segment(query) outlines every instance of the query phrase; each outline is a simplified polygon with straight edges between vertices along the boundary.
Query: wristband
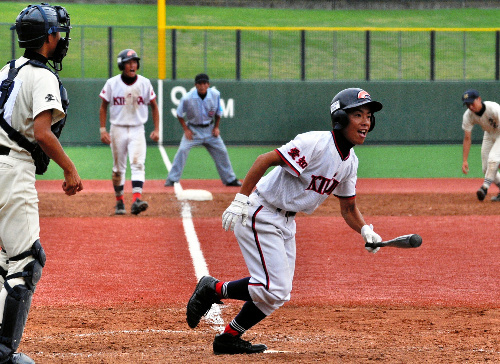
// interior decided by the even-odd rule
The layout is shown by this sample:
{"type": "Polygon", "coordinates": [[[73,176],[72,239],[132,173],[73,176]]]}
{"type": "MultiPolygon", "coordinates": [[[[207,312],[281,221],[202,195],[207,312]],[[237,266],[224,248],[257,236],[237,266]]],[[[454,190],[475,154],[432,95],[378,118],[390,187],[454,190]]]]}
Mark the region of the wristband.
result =
{"type": "Polygon", "coordinates": [[[100,127],[100,132],[103,133],[101,132],[106,132],[106,128],[104,127],[100,127]]]}

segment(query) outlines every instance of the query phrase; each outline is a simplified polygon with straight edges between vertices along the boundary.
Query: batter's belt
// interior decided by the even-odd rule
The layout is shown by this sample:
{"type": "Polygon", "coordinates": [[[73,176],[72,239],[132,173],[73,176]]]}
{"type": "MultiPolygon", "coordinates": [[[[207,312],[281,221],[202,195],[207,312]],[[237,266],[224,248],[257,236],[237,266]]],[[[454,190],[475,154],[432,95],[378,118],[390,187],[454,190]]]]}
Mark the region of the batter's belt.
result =
{"type": "Polygon", "coordinates": [[[271,204],[264,199],[256,189],[253,194],[255,195],[256,202],[269,210],[273,212],[275,212],[287,218],[296,216],[296,212],[292,211],[287,211],[277,207],[271,204]]]}

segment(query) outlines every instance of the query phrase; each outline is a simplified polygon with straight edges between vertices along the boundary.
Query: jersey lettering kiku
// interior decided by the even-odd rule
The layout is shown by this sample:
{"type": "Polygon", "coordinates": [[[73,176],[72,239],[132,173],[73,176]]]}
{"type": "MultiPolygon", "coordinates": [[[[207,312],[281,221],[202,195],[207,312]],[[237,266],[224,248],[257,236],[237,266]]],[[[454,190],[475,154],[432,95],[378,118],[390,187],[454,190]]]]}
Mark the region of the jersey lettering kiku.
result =
{"type": "Polygon", "coordinates": [[[298,135],[294,140],[276,149],[285,163],[285,167],[276,167],[258,182],[257,189],[262,197],[271,204],[286,211],[290,211],[311,213],[330,195],[347,198],[355,196],[357,176],[358,160],[352,148],[347,156],[343,156],[339,150],[332,132],[326,131],[314,131],[298,135]]]}
{"type": "Polygon", "coordinates": [[[128,85],[121,80],[121,75],[117,75],[107,80],[99,96],[109,103],[109,120],[112,125],[129,126],[136,126],[145,124],[148,119],[148,106],[150,102],[156,98],[156,96],[150,80],[140,75],[137,76],[137,80],[132,84],[128,85]]]}

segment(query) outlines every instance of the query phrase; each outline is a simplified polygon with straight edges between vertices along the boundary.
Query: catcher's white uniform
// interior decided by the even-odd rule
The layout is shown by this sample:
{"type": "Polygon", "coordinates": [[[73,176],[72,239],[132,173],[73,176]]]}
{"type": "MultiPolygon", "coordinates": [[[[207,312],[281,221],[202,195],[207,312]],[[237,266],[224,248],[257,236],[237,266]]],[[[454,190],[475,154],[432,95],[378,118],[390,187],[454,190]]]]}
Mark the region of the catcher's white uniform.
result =
{"type": "MultiPolygon", "coordinates": [[[[35,186],[35,167],[31,154],[9,138],[2,128],[0,131],[0,146],[10,148],[10,152],[6,155],[0,155],[0,243],[3,249],[1,253],[0,266],[9,270],[9,274],[21,271],[26,264],[33,260],[31,256],[26,258],[22,261],[10,264],[6,263],[7,256],[12,257],[30,249],[33,244],[39,237],[40,232],[38,210],[38,198],[35,186]]],[[[15,80],[15,86],[6,104],[4,117],[11,126],[22,134],[30,141],[34,142],[34,118],[43,111],[52,109],[52,125],[65,116],[61,103],[59,86],[57,78],[48,70],[30,65],[25,65],[19,72],[15,80]]],[[[0,294],[0,322],[2,318],[3,306],[7,293],[3,287],[0,294]]],[[[6,78],[9,66],[7,65],[0,72],[0,81],[6,78]]],[[[21,56],[15,63],[17,68],[29,60],[21,56]]],[[[24,283],[24,278],[16,278],[8,282],[12,285],[24,283]]],[[[0,277],[0,284],[4,279],[0,277]]]]}
{"type": "MultiPolygon", "coordinates": [[[[11,140],[2,128],[0,128],[0,243],[1,247],[0,258],[0,326],[2,322],[5,330],[11,330],[14,322],[17,330],[25,328],[26,316],[21,323],[22,318],[13,311],[13,306],[21,311],[20,306],[11,304],[16,295],[12,287],[23,294],[23,309],[27,311],[21,315],[27,315],[31,302],[31,288],[27,282],[33,281],[33,270],[29,268],[35,259],[30,251],[37,243],[40,248],[40,230],[37,192],[35,186],[35,165],[30,153],[11,140]],[[4,321],[4,311],[9,312],[9,322],[4,321]]],[[[21,68],[14,81],[14,85],[5,105],[4,120],[31,142],[35,142],[34,133],[34,120],[39,114],[52,109],[52,125],[63,118],[65,114],[62,107],[58,79],[49,70],[28,64],[21,68]]],[[[6,79],[9,65],[0,70],[0,81],[6,79]]],[[[0,333],[8,338],[20,339],[20,334],[15,336],[8,331],[0,333]]],[[[26,63],[29,59],[21,57],[15,63],[16,68],[26,63]]],[[[16,348],[20,342],[7,344],[16,348]]],[[[38,278],[42,275],[39,269],[38,278]]]]}

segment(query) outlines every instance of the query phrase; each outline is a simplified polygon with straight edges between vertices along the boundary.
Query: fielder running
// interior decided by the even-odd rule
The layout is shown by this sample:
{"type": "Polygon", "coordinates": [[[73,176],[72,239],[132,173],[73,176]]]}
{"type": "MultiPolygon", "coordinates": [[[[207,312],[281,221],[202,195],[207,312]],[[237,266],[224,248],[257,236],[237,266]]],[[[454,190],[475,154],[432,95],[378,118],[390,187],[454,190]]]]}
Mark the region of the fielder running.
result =
{"type": "Polygon", "coordinates": [[[126,213],[124,202],[124,192],[125,176],[127,165],[127,154],[130,162],[133,199],[130,213],[137,215],[148,208],[148,202],[141,200],[145,177],[145,162],[147,149],[144,126],[148,119],[148,105],[151,106],[154,129],[149,136],[155,142],[159,140],[159,112],[156,100],[156,95],[149,79],[137,74],[140,59],[135,51],[131,49],[125,49],[118,54],[117,60],[118,66],[122,73],[107,80],[100,94],[102,101],[100,108],[100,137],[102,142],[111,146],[113,158],[112,181],[116,198],[115,215],[122,215],[126,213]],[[110,111],[110,132],[106,132],[106,123],[108,104],[110,111]]]}
{"type": "Polygon", "coordinates": [[[41,277],[46,258],[40,239],[38,199],[35,183],[35,174],[43,174],[51,158],[65,172],[62,187],[66,195],[73,195],[83,189],[82,182],[74,164],[64,151],[58,139],[65,121],[68,102],[66,92],[55,71],[60,71],[69,46],[70,18],[64,7],[43,4],[28,6],[17,16],[15,24],[11,29],[16,29],[19,46],[25,49],[24,55],[1,69],[0,76],[2,83],[0,101],[0,208],[0,283],[2,287],[0,293],[0,363],[35,363],[27,355],[15,352],[19,346],[37,284],[41,277]],[[60,33],[65,33],[64,39],[60,33]]]}
{"type": "MultiPolygon", "coordinates": [[[[493,182],[500,190],[500,174],[498,170],[500,163],[500,104],[490,101],[483,101],[477,90],[471,89],[464,92],[462,97],[463,105],[468,106],[463,116],[462,127],[464,131],[463,148],[463,159],[462,170],[465,175],[469,172],[468,157],[471,145],[471,135],[474,125],[478,125],[482,128],[484,132],[481,150],[482,171],[485,176],[482,186],[477,191],[477,197],[481,202],[485,199],[489,187],[493,182]]],[[[500,201],[500,193],[490,199],[496,202],[500,201]]]]}
{"type": "MultiPolygon", "coordinates": [[[[268,348],[262,344],[253,344],[240,338],[242,334],[290,300],[296,260],[295,221],[296,212],[312,213],[328,196],[333,195],[338,198],[342,215],[346,223],[362,237],[363,243],[383,241],[365,221],[356,204],[356,188],[358,161],[353,149],[355,145],[363,144],[368,134],[375,126],[374,113],[382,109],[382,104],[372,100],[367,92],[358,88],[349,88],[340,92],[333,98],[330,108],[333,131],[314,131],[298,135],[291,141],[275,150],[259,156],[250,169],[235,199],[222,215],[222,225],[225,231],[233,229],[251,277],[223,282],[209,276],[202,277],[187,305],[187,323],[193,329],[214,303],[221,303],[222,299],[229,298],[245,301],[240,312],[226,327],[223,333],[215,336],[213,350],[215,354],[261,353],[268,348]],[[265,172],[272,166],[277,166],[264,177],[265,172]]],[[[376,253],[379,248],[367,248],[369,252],[376,253]]]]}

